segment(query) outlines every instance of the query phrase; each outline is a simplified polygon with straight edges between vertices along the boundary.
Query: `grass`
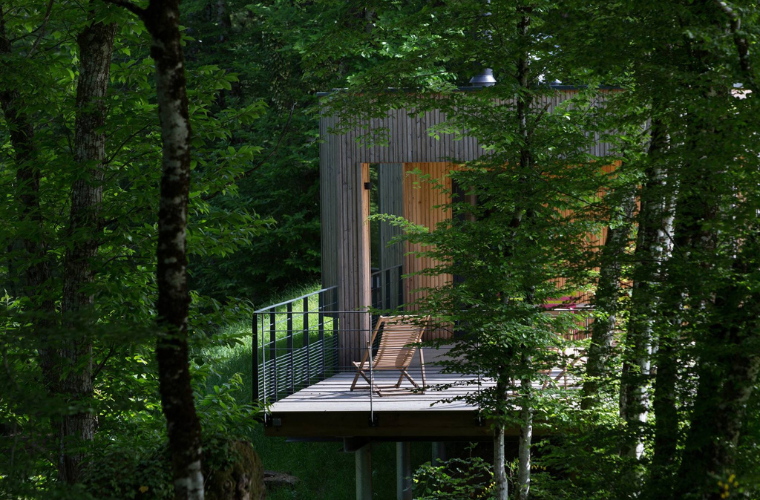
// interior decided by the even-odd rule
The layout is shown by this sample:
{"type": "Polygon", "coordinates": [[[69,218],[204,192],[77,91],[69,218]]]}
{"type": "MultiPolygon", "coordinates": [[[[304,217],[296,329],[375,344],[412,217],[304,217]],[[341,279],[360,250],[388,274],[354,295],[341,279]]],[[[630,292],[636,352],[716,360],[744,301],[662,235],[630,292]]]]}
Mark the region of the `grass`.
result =
{"type": "MultiPolygon", "coordinates": [[[[283,438],[265,437],[263,426],[258,426],[250,438],[266,469],[289,473],[301,480],[296,490],[279,489],[268,493],[267,498],[271,500],[295,499],[326,500],[347,500],[355,498],[355,466],[353,453],[344,453],[342,442],[288,442],[283,438]]],[[[250,323],[243,322],[227,327],[223,333],[230,335],[237,334],[245,340],[244,344],[233,347],[215,347],[208,350],[207,354],[210,359],[220,360],[215,368],[220,378],[209,380],[209,387],[226,381],[235,373],[242,374],[243,386],[236,398],[242,403],[250,403],[252,392],[252,356],[250,323]]],[[[378,499],[394,498],[396,485],[395,468],[395,442],[372,443],[373,485],[374,497],[378,499]]],[[[415,442],[412,446],[412,469],[431,459],[431,443],[415,442]]],[[[317,290],[316,286],[295,291],[291,296],[295,297],[317,290]]],[[[303,327],[296,317],[293,327],[297,332],[303,327]]],[[[316,309],[317,299],[314,295],[308,307],[316,309]]],[[[286,334],[278,331],[278,338],[286,334]]]]}

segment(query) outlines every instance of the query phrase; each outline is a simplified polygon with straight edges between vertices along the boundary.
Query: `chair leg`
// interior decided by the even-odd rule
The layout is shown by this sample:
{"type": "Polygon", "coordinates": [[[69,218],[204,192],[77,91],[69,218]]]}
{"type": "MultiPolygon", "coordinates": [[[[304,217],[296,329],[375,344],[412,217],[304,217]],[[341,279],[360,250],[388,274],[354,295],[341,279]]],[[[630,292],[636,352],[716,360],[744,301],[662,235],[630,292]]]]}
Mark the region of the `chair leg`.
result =
{"type": "Polygon", "coordinates": [[[354,378],[351,386],[350,391],[354,391],[360,374],[362,372],[357,371],[357,372],[354,378]]]}
{"type": "Polygon", "coordinates": [[[416,382],[409,374],[406,370],[407,369],[401,369],[402,373],[402,377],[406,377],[415,388],[420,388],[420,387],[416,382]]]}
{"type": "Polygon", "coordinates": [[[364,362],[362,362],[361,366],[358,368],[352,384],[350,390],[352,391],[354,390],[360,374],[363,374],[363,370],[364,362]]]}
{"type": "Polygon", "coordinates": [[[404,377],[404,371],[405,370],[401,369],[401,374],[396,384],[395,385],[396,388],[400,388],[402,382],[404,377]]]}

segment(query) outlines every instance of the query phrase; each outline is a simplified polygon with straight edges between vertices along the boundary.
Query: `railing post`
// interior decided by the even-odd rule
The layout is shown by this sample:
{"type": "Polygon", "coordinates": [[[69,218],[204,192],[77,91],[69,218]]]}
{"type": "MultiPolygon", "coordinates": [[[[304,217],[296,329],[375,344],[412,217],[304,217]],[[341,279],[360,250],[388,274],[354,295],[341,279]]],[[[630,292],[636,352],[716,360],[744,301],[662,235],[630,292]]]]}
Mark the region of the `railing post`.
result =
{"type": "Polygon", "coordinates": [[[335,347],[332,359],[333,367],[339,367],[339,351],[341,347],[340,329],[346,325],[340,325],[340,320],[337,312],[339,308],[338,303],[338,287],[333,287],[333,300],[332,305],[334,313],[333,315],[332,332],[333,337],[335,337],[335,347]],[[336,328],[336,322],[338,325],[336,328]]]}
{"type": "Polygon", "coordinates": [[[256,404],[259,399],[259,377],[258,368],[259,364],[258,345],[258,314],[253,312],[252,325],[252,404],[256,404]]]}
{"type": "Polygon", "coordinates": [[[278,398],[278,391],[277,364],[276,358],[277,354],[276,349],[276,313],[274,309],[272,309],[269,314],[270,340],[270,358],[273,376],[271,377],[273,390],[273,394],[272,403],[276,402],[278,398]]]}
{"type": "Polygon", "coordinates": [[[309,343],[309,296],[303,298],[303,348],[305,349],[306,361],[306,378],[307,385],[311,385],[311,357],[309,343]]]}
{"type": "Polygon", "coordinates": [[[318,325],[319,341],[321,350],[320,363],[320,381],[325,379],[325,346],[324,327],[325,313],[324,315],[325,301],[324,292],[320,292],[318,295],[319,299],[318,310],[318,325]]]}
{"type": "Polygon", "coordinates": [[[288,394],[293,394],[295,390],[294,354],[293,331],[293,311],[292,302],[288,302],[286,306],[287,341],[287,348],[289,365],[288,376],[286,380],[287,382],[289,378],[288,390],[288,394]]]}

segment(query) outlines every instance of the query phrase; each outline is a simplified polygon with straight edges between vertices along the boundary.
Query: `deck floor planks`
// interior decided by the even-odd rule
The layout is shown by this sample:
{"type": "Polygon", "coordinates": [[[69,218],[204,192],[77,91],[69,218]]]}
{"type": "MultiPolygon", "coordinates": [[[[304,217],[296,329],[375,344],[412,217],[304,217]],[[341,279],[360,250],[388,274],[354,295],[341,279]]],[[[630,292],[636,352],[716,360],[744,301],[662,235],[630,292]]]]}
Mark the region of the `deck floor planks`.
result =
{"type": "MultiPolygon", "coordinates": [[[[424,393],[387,394],[381,397],[374,393],[370,404],[370,395],[368,389],[349,391],[355,372],[343,372],[301,390],[273,404],[270,409],[272,414],[300,412],[369,412],[371,403],[374,411],[378,412],[457,411],[472,411],[477,408],[462,401],[433,404],[438,401],[465,395],[478,389],[473,385],[460,385],[442,390],[428,390],[424,393]]],[[[426,367],[426,375],[428,386],[458,383],[477,380],[477,375],[442,374],[437,367],[426,367]]],[[[394,385],[399,377],[397,372],[379,372],[374,375],[377,385],[394,385]]],[[[419,368],[411,368],[410,373],[417,382],[422,383],[419,368]]],[[[495,383],[488,380],[482,380],[482,388],[492,387],[495,383]]],[[[562,373],[558,367],[552,370],[552,379],[562,373]]],[[[402,389],[411,389],[411,384],[405,380],[402,384],[402,389]]],[[[533,383],[536,389],[541,389],[541,384],[533,383]]]]}

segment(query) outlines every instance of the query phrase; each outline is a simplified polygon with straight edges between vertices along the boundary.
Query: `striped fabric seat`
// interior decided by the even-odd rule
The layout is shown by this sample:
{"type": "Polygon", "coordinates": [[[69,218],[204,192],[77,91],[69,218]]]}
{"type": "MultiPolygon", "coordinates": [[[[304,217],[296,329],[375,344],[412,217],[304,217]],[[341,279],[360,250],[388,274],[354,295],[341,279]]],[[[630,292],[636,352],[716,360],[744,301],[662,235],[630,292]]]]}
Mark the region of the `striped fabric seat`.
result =
{"type": "Polygon", "coordinates": [[[402,389],[401,384],[404,378],[408,379],[414,387],[424,392],[424,387],[426,383],[423,352],[416,344],[420,342],[426,327],[430,321],[430,317],[424,317],[406,315],[402,316],[381,316],[378,321],[361,362],[353,362],[357,371],[351,387],[351,391],[358,389],[372,389],[380,396],[391,391],[395,394],[413,394],[412,391],[402,389]],[[374,383],[368,375],[373,371],[400,371],[399,379],[395,385],[385,386],[380,386],[374,383]],[[416,352],[419,352],[422,381],[422,387],[409,374],[408,369],[416,352]],[[369,350],[374,344],[380,334],[379,348],[372,359],[371,370],[369,360],[369,350]],[[368,385],[356,387],[360,376],[366,381],[368,385]]]}

